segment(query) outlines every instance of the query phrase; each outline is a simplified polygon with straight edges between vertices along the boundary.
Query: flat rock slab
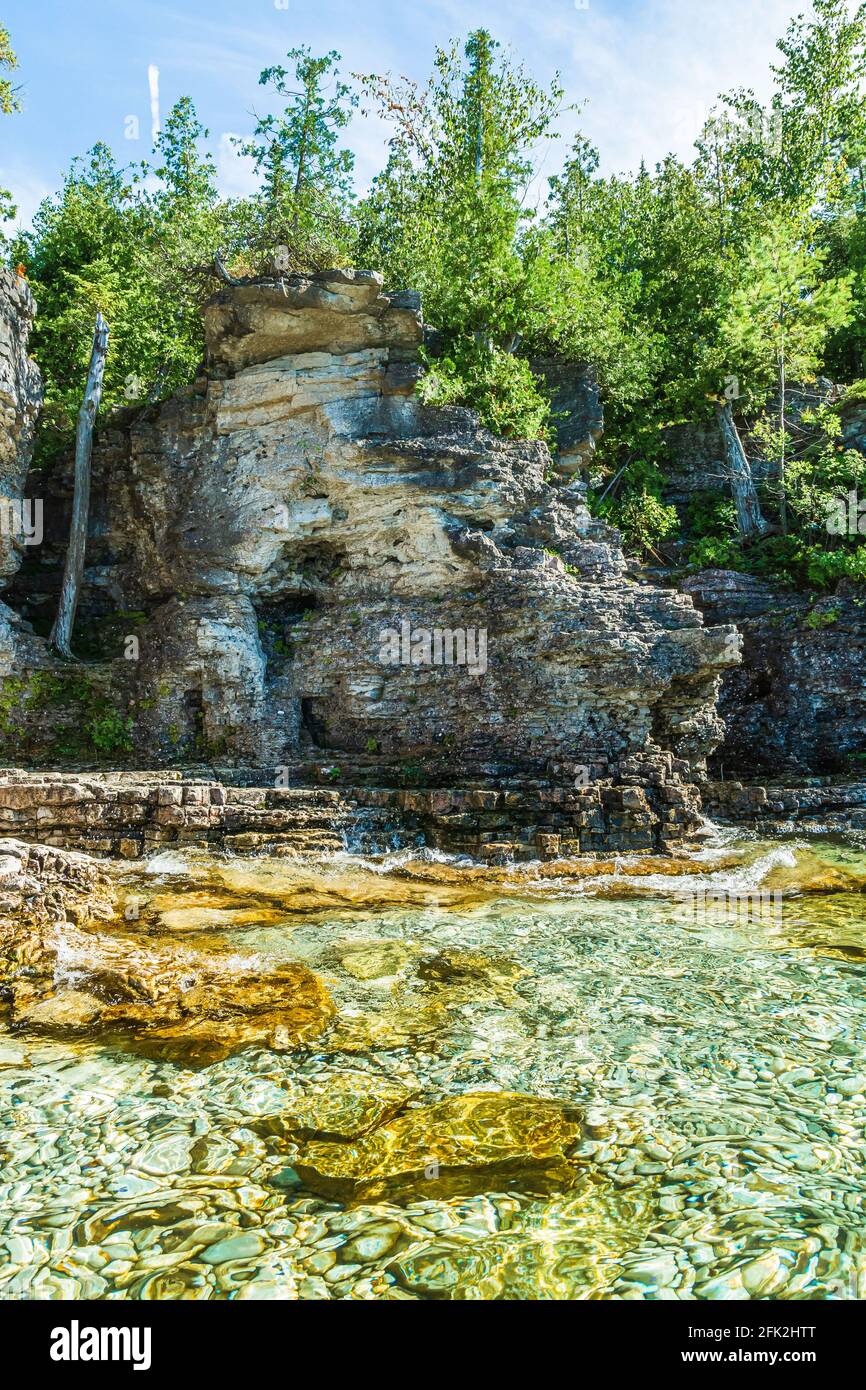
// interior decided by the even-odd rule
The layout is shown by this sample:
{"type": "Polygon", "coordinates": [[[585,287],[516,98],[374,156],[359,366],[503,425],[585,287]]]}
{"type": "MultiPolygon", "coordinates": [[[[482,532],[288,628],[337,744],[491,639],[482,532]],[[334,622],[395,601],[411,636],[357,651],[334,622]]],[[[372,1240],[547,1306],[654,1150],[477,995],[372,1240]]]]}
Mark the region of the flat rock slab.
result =
{"type": "Polygon", "coordinates": [[[374,1200],[486,1190],[499,1178],[505,1188],[544,1186],[554,1173],[558,1184],[572,1185],[579,1173],[570,1156],[581,1135],[581,1110],[558,1103],[515,1093],[477,1092],[444,1100],[433,1105],[405,1111],[355,1141],[340,1143],[314,1142],[304,1147],[294,1169],[310,1189],[346,1202],[374,1200]]]}

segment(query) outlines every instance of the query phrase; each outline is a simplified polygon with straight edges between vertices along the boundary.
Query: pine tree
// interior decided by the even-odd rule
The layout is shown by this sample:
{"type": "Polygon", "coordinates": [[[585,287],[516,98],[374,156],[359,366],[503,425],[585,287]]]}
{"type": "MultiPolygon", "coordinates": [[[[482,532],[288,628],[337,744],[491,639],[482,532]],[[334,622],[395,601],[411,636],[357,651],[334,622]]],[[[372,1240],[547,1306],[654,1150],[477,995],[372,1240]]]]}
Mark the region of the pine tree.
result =
{"type": "Polygon", "coordinates": [[[260,251],[274,250],[278,243],[286,245],[292,262],[301,266],[337,256],[346,260],[349,245],[354,157],[350,150],[340,147],[340,134],[349,123],[358,98],[338,76],[339,54],[333,51],[321,57],[313,57],[307,47],[291,50],[286,56],[293,64],[292,72],[282,65],[273,65],[260,73],[259,85],[271,87],[286,102],[282,112],[258,117],[252,139],[240,142],[240,150],[251,157],[263,179],[258,240],[260,251]]]}

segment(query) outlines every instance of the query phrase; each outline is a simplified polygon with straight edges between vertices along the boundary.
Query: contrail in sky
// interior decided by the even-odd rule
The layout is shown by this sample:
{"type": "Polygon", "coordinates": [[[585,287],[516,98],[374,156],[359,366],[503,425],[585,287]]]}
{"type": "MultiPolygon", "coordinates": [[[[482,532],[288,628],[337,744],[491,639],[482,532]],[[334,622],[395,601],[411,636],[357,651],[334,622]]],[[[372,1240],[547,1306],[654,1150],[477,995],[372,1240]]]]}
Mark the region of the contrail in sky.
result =
{"type": "Polygon", "coordinates": [[[151,123],[151,130],[152,144],[155,144],[160,131],[159,90],[159,68],[151,63],[148,68],[148,81],[150,93],[151,123]]]}

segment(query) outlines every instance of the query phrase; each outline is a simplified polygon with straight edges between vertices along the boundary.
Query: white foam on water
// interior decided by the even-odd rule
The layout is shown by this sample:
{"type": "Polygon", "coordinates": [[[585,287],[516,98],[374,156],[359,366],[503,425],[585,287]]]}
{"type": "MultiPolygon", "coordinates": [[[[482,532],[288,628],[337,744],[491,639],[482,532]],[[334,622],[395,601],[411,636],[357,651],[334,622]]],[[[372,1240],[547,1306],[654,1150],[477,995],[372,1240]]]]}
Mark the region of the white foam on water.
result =
{"type": "Polygon", "coordinates": [[[670,875],[660,874],[641,876],[633,881],[638,889],[677,897],[710,891],[735,894],[757,889],[772,869],[779,867],[794,868],[797,862],[795,852],[789,847],[778,847],[760,856],[753,863],[736,868],[683,875],[670,875]]]}
{"type": "Polygon", "coordinates": [[[189,873],[189,864],[180,854],[165,851],[155,856],[144,865],[144,871],[151,874],[168,875],[177,875],[189,873]]]}
{"type": "Polygon", "coordinates": [[[87,973],[88,958],[84,951],[72,946],[63,934],[62,926],[58,925],[55,932],[56,949],[53,982],[55,987],[73,986],[81,982],[87,973]]]}
{"type": "Polygon", "coordinates": [[[397,852],[384,855],[381,860],[374,860],[346,852],[342,855],[334,855],[333,859],[346,861],[352,865],[380,875],[386,875],[394,870],[416,863],[423,864],[438,864],[462,867],[477,867],[479,862],[466,855],[450,854],[435,849],[424,847],[412,847],[397,852]]]}

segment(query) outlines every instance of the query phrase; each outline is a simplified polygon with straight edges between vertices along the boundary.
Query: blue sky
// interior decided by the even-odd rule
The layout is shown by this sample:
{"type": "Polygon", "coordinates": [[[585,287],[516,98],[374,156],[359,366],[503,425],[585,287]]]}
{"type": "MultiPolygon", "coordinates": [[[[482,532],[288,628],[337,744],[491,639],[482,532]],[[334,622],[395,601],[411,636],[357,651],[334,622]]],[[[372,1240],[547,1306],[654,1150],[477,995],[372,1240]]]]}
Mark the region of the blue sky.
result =
{"type": "MultiPolygon", "coordinates": [[[[808,7],[808,0],[532,0],[415,0],[243,0],[0,0],[0,17],[10,31],[19,60],[24,112],[0,123],[0,186],[11,188],[25,222],[42,196],[56,188],[71,158],[102,139],[124,160],[139,160],[149,153],[151,120],[148,67],[157,67],[160,110],[165,113],[179,95],[190,94],[211,134],[224,192],[241,194],[251,187],[251,172],[231,147],[230,134],[250,131],[253,108],[262,109],[268,100],[256,83],[260,70],[303,43],[319,54],[335,47],[343,56],[343,72],[391,72],[421,79],[428,74],[433,48],[482,24],[521,57],[535,77],[545,81],[560,69],[570,101],[586,102],[579,125],[600,147],[604,172],[634,168],[642,156],[651,164],[670,150],[686,154],[718,92],[736,85],[752,86],[766,96],[775,42],[792,16],[808,7]],[[125,138],[129,115],[139,118],[139,140],[125,138]]],[[[361,188],[381,165],[386,132],[375,118],[358,116],[351,134],[361,188]]],[[[561,142],[539,155],[537,190],[556,168],[561,142]]],[[[562,123],[567,137],[579,121],[574,116],[562,123]]]]}

